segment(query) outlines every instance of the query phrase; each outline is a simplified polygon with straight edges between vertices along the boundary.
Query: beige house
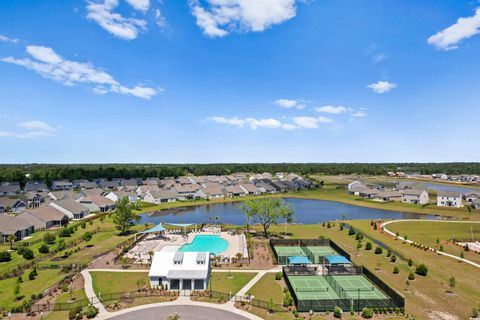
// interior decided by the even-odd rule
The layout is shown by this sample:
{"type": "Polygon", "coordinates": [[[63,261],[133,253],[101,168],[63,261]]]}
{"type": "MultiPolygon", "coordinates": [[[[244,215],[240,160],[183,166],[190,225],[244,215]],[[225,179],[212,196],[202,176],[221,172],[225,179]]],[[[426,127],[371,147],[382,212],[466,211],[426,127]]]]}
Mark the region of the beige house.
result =
{"type": "Polygon", "coordinates": [[[402,199],[402,195],[400,192],[396,191],[379,191],[373,196],[375,200],[379,200],[383,202],[393,202],[391,201],[400,202],[402,199]]]}
{"type": "Polygon", "coordinates": [[[402,195],[402,203],[415,204],[421,204],[421,205],[430,203],[429,202],[429,195],[427,191],[423,190],[410,189],[407,189],[400,191],[402,195]]]}

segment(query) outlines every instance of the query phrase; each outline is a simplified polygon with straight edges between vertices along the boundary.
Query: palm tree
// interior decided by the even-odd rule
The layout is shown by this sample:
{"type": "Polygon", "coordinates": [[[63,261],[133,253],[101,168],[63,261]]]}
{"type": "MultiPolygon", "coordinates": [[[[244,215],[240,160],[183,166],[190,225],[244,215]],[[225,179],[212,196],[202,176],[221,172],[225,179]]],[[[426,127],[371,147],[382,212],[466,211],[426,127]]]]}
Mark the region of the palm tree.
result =
{"type": "Polygon", "coordinates": [[[218,224],[218,222],[220,218],[219,216],[215,216],[215,222],[216,220],[215,224],[218,224]]]}
{"type": "Polygon", "coordinates": [[[13,235],[9,235],[8,238],[7,238],[10,243],[10,250],[13,250],[13,244],[17,239],[17,237],[16,236],[12,234],[13,235]]]}

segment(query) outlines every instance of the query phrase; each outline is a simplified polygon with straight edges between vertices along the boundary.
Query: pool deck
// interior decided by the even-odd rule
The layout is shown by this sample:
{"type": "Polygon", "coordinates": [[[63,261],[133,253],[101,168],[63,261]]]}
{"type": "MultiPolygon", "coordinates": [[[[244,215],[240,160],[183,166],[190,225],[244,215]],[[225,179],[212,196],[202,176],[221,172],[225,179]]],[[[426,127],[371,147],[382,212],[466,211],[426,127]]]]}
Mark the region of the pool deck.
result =
{"type": "Polygon", "coordinates": [[[227,249],[218,255],[227,258],[234,258],[238,252],[242,253],[243,257],[248,257],[248,251],[245,236],[243,235],[232,235],[227,232],[213,233],[215,232],[192,232],[184,236],[180,234],[166,233],[164,238],[153,235],[149,235],[126,254],[126,257],[134,259],[136,263],[150,263],[150,257],[149,252],[161,251],[163,248],[168,246],[179,247],[192,242],[196,235],[215,235],[220,236],[227,241],[229,245],[227,249]]]}

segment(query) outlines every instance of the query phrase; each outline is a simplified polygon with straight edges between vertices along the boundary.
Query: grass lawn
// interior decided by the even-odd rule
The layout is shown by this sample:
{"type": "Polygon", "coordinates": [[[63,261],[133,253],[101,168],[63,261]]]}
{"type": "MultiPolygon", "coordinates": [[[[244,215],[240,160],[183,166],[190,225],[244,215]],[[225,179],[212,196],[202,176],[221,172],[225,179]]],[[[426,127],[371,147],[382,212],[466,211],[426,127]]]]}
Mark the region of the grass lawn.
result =
{"type": "MultiPolygon", "coordinates": [[[[480,238],[480,223],[453,223],[445,222],[423,221],[419,222],[399,221],[386,226],[387,229],[395,233],[398,232],[402,236],[407,235],[409,240],[427,245],[438,250],[437,239],[439,240],[445,252],[459,256],[464,249],[454,244],[450,241],[452,237],[459,239],[471,239],[473,234],[474,240],[478,241],[480,238]]],[[[480,263],[480,254],[472,252],[464,252],[465,258],[475,262],[480,263]]]]}
{"type": "Polygon", "coordinates": [[[28,280],[28,275],[31,270],[27,270],[23,276],[23,283],[20,284],[20,293],[21,299],[15,301],[14,289],[18,278],[5,279],[0,281],[0,307],[11,307],[20,305],[25,301],[29,299],[32,294],[37,294],[41,293],[48,288],[58,282],[67,275],[59,272],[61,270],[49,269],[46,270],[38,270],[38,276],[33,280],[28,280]]]}
{"type": "Polygon", "coordinates": [[[211,275],[208,288],[213,291],[215,291],[234,295],[250,281],[257,273],[251,272],[246,273],[244,272],[230,272],[232,273],[224,272],[212,272],[211,275]]]}
{"type": "Polygon", "coordinates": [[[280,285],[280,281],[275,280],[275,273],[266,273],[246,294],[251,294],[255,299],[267,301],[273,298],[274,303],[278,304],[282,304],[284,295],[282,286],[280,285]]]}
{"type": "MultiPolygon", "coordinates": [[[[55,302],[56,304],[59,303],[65,304],[66,303],[70,303],[75,304],[77,300],[78,301],[82,301],[86,299],[87,299],[84,289],[79,289],[71,292],[63,293],[59,295],[55,302]]],[[[68,311],[53,311],[55,312],[51,312],[45,317],[42,319],[51,320],[63,320],[68,319],[68,311]]],[[[84,305],[85,306],[89,305],[88,304],[88,303],[84,305]]]]}
{"type": "Polygon", "coordinates": [[[149,286],[148,272],[90,272],[93,282],[93,288],[97,297],[101,293],[102,297],[103,296],[110,293],[117,293],[130,291],[134,291],[138,288],[137,281],[142,280],[144,281],[144,286],[149,286]]]}

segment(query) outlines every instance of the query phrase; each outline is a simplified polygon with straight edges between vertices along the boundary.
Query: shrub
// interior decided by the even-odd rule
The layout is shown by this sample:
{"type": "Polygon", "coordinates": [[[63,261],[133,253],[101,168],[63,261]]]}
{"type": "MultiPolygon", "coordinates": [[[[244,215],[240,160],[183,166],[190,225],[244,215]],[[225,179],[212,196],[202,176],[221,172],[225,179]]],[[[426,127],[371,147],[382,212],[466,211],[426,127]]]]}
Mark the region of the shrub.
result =
{"type": "Polygon", "coordinates": [[[86,223],[84,222],[82,222],[81,225],[80,225],[82,229],[85,229],[86,227],[86,223]]]}
{"type": "Polygon", "coordinates": [[[378,255],[378,254],[382,254],[383,253],[383,249],[380,247],[376,247],[375,252],[374,253],[378,255]]]}
{"type": "Polygon", "coordinates": [[[478,318],[479,314],[478,310],[475,308],[472,309],[472,313],[471,317],[474,318],[478,318]]]}
{"type": "Polygon", "coordinates": [[[408,280],[414,280],[415,278],[415,276],[413,272],[410,272],[408,278],[408,280]]]}
{"type": "Polygon", "coordinates": [[[26,249],[23,249],[22,254],[21,254],[24,259],[28,260],[32,260],[34,258],[34,254],[32,250],[28,248],[24,248],[26,249]]]}
{"type": "Polygon", "coordinates": [[[394,275],[395,274],[398,274],[400,271],[398,267],[399,266],[395,266],[393,270],[394,275]]]}
{"type": "Polygon", "coordinates": [[[91,305],[90,304],[87,308],[86,313],[85,313],[87,318],[90,319],[95,318],[97,315],[99,311],[98,308],[95,307],[91,305]]]}
{"type": "Polygon", "coordinates": [[[374,315],[373,309],[365,307],[365,308],[362,309],[362,317],[368,319],[372,318],[374,315]]]}
{"type": "Polygon", "coordinates": [[[371,242],[367,242],[365,246],[365,250],[371,250],[372,248],[372,243],[371,242]]]}
{"type": "Polygon", "coordinates": [[[352,227],[350,227],[349,230],[348,235],[355,235],[356,233],[355,229],[352,227]]]}
{"type": "Polygon", "coordinates": [[[358,232],[356,235],[356,240],[362,240],[364,237],[362,232],[358,232]]]}
{"type": "Polygon", "coordinates": [[[68,316],[70,320],[73,320],[77,318],[77,315],[81,314],[82,308],[81,306],[78,306],[73,309],[69,311],[69,315],[68,316]]]}
{"type": "Polygon", "coordinates": [[[275,275],[275,280],[281,280],[282,278],[282,272],[277,272],[275,275]]]}
{"type": "Polygon", "coordinates": [[[373,226],[373,229],[376,230],[378,229],[376,222],[373,226]]]}
{"type": "Polygon", "coordinates": [[[344,223],[340,223],[339,226],[339,230],[342,231],[344,230],[344,223]]]}
{"type": "Polygon", "coordinates": [[[40,252],[38,253],[42,253],[44,254],[49,253],[49,249],[48,245],[44,243],[44,244],[41,245],[38,250],[40,252]]]}
{"type": "Polygon", "coordinates": [[[385,256],[390,257],[392,255],[391,250],[388,250],[387,253],[387,255],[385,256]]]}
{"type": "Polygon", "coordinates": [[[343,311],[340,307],[336,306],[334,309],[334,317],[337,318],[342,318],[343,311]]]}
{"type": "Polygon", "coordinates": [[[64,240],[62,239],[60,239],[60,241],[58,243],[56,250],[58,252],[62,251],[66,249],[66,244],[64,240]]]}
{"type": "Polygon", "coordinates": [[[408,260],[408,265],[410,268],[413,264],[413,261],[410,257],[408,260]]]}
{"type": "Polygon", "coordinates": [[[73,234],[73,229],[69,228],[70,227],[66,227],[58,231],[58,236],[62,238],[69,237],[73,234]]]}
{"type": "Polygon", "coordinates": [[[275,309],[275,304],[273,300],[273,298],[271,298],[267,304],[267,308],[270,313],[273,313],[275,309]]]}
{"type": "Polygon", "coordinates": [[[327,228],[331,228],[331,225],[329,221],[327,224],[327,228]]]}
{"type": "Polygon", "coordinates": [[[51,233],[46,233],[43,237],[43,241],[47,244],[51,245],[52,244],[55,242],[56,238],[55,234],[51,233]]]}
{"type": "Polygon", "coordinates": [[[29,273],[28,278],[29,276],[29,280],[34,280],[38,274],[37,271],[37,269],[35,268],[29,273]]]}
{"type": "Polygon", "coordinates": [[[293,300],[292,296],[288,292],[284,295],[283,302],[283,306],[286,307],[292,306],[294,301],[293,300]]]}
{"type": "Polygon", "coordinates": [[[416,267],[415,273],[422,276],[427,276],[428,272],[428,268],[425,264],[421,264],[416,267]]]}
{"type": "Polygon", "coordinates": [[[7,262],[11,260],[11,253],[7,251],[3,251],[1,252],[0,253],[0,262],[7,262]]]}
{"type": "Polygon", "coordinates": [[[396,263],[396,259],[397,259],[395,255],[392,255],[390,258],[390,262],[394,263],[395,261],[396,263]]]}

